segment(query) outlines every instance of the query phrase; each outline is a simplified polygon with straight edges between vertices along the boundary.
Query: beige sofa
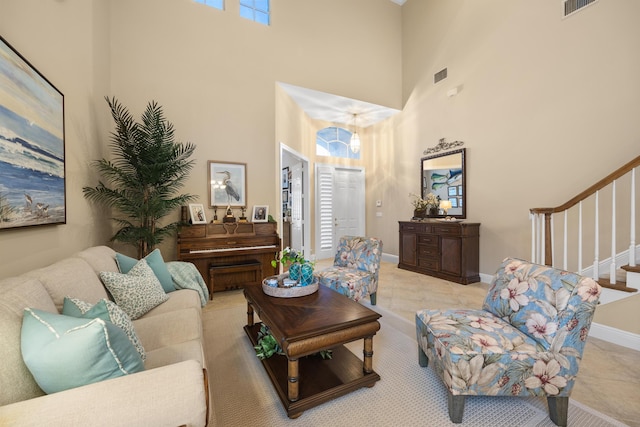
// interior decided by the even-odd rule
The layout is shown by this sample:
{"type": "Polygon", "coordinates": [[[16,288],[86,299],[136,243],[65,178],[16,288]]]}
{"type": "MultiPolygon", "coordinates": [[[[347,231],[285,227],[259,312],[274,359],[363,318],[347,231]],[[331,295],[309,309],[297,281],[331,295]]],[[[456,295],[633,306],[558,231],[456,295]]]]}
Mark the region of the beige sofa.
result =
{"type": "Polygon", "coordinates": [[[144,371],[47,395],[40,389],[24,363],[21,352],[21,331],[23,312],[27,307],[55,313],[61,312],[65,295],[94,304],[108,295],[98,276],[101,271],[118,271],[113,250],[104,245],[87,249],[52,265],[0,281],[0,425],[23,426],[181,426],[202,426],[207,424],[209,401],[203,343],[200,299],[197,292],[190,290],[179,290],[169,293],[169,299],[132,323],[146,353],[144,371]]]}

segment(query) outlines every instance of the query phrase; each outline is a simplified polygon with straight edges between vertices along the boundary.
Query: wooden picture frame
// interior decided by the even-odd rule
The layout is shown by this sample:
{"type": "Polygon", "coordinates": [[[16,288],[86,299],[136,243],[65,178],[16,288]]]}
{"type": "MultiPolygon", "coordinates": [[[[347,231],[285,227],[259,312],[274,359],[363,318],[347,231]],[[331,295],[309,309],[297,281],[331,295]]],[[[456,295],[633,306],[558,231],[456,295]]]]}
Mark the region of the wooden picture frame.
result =
{"type": "Polygon", "coordinates": [[[247,183],[246,174],[247,167],[246,163],[225,162],[215,161],[208,161],[209,203],[211,207],[218,206],[224,207],[228,206],[235,207],[247,206],[247,183]]]}
{"type": "Polygon", "coordinates": [[[203,204],[189,204],[189,212],[192,225],[193,224],[206,224],[207,222],[203,204]]]}
{"type": "Polygon", "coordinates": [[[288,189],[289,185],[289,167],[286,167],[282,168],[282,189],[288,189]]]}
{"type": "Polygon", "coordinates": [[[268,209],[269,209],[268,205],[255,205],[253,206],[252,217],[252,222],[256,223],[267,222],[268,222],[268,209]]]}
{"type": "Polygon", "coordinates": [[[64,108],[64,95],[8,43],[5,39],[0,36],[0,68],[2,72],[2,83],[0,83],[0,139],[6,149],[0,150],[0,230],[39,225],[66,224],[66,182],[64,108]]]}

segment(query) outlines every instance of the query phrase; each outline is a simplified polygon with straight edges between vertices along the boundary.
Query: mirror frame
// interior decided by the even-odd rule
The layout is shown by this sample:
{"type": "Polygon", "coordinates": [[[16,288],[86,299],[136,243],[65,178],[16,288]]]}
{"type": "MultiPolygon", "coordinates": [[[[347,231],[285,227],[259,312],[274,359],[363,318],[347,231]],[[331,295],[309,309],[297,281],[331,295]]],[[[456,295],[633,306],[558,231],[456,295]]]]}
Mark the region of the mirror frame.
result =
{"type": "MultiPolygon", "coordinates": [[[[431,190],[427,188],[425,193],[425,177],[424,173],[425,169],[425,163],[430,160],[456,154],[461,154],[462,183],[461,184],[462,190],[462,194],[460,198],[462,202],[461,214],[449,214],[446,216],[462,219],[466,219],[467,206],[466,195],[467,197],[466,180],[465,153],[465,148],[454,150],[437,154],[424,157],[421,158],[420,177],[421,196],[424,198],[431,190]]],[[[437,217],[443,218],[445,215],[438,215],[437,217]]],[[[425,170],[431,170],[430,168],[425,170]]]]}

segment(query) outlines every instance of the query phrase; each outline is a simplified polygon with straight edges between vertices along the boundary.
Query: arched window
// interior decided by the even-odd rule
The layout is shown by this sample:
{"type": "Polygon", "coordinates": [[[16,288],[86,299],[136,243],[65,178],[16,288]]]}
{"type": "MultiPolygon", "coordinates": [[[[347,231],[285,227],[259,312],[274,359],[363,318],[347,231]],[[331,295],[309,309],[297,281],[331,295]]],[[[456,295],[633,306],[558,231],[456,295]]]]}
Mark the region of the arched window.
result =
{"type": "Polygon", "coordinates": [[[317,132],[316,139],[316,154],[319,156],[327,156],[354,159],[360,159],[360,150],[356,154],[351,150],[349,145],[352,134],[349,130],[337,127],[327,127],[317,132]]]}

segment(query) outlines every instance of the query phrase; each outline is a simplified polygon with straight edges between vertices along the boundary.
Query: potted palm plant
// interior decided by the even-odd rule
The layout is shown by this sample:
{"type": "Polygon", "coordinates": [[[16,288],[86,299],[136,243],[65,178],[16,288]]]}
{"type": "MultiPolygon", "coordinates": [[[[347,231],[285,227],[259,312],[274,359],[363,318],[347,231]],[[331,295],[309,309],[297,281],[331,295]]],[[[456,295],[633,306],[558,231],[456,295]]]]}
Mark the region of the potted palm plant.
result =
{"type": "Polygon", "coordinates": [[[120,227],[112,237],[111,241],[119,241],[136,247],[139,259],[145,256],[159,243],[174,232],[181,223],[177,221],[161,226],[160,220],[197,197],[190,194],[177,194],[193,166],[194,160],[189,159],[195,149],[195,144],[175,142],[173,125],[165,119],[162,108],[154,101],[150,102],[144,112],[140,123],[136,122],[126,108],[114,98],[105,97],[117,128],[111,134],[111,143],[112,155],[111,160],[103,159],[92,162],[105,181],[100,181],[96,187],[83,187],[83,193],[87,199],[114,209],[118,213],[113,219],[120,227]]]}

